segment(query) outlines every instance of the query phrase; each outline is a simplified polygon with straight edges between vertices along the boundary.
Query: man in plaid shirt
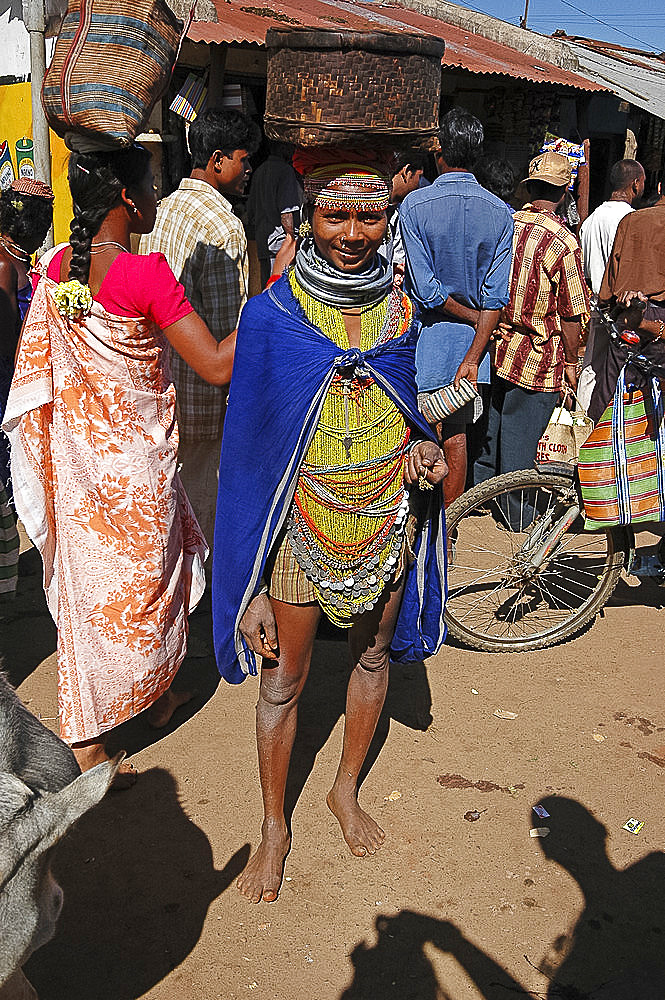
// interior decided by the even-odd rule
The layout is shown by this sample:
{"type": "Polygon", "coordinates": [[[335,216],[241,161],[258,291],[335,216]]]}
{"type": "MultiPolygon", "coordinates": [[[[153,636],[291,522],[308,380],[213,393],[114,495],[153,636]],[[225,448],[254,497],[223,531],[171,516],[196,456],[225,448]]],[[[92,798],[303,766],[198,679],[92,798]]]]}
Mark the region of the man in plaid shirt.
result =
{"type": "Polygon", "coordinates": [[[504,309],[499,330],[501,337],[496,350],[488,431],[483,451],[474,466],[474,482],[478,483],[499,474],[532,467],[540,438],[565,388],[575,390],[577,383],[577,364],[581,329],[589,314],[589,294],[584,277],[580,243],[555,212],[564,201],[572,170],[566,156],[549,150],[531,160],[526,185],[532,201],[514,215],[513,258],[510,279],[510,300],[504,309]]]}
{"type": "MultiPolygon", "coordinates": [[[[140,239],[140,253],[162,252],[184,289],[189,300],[219,342],[236,330],[241,310],[247,300],[248,262],[246,238],[241,222],[233,213],[227,195],[243,195],[251,173],[249,157],[258,148],[260,137],[259,127],[239,112],[231,109],[211,109],[200,114],[191,125],[188,135],[193,167],[190,176],[182,180],[177,190],[159,204],[154,230],[140,239]]],[[[179,452],[181,478],[209,547],[212,551],[219,463],[227,389],[207,384],[176,353],[171,352],[171,367],[177,394],[177,411],[180,440],[179,452]]]]}

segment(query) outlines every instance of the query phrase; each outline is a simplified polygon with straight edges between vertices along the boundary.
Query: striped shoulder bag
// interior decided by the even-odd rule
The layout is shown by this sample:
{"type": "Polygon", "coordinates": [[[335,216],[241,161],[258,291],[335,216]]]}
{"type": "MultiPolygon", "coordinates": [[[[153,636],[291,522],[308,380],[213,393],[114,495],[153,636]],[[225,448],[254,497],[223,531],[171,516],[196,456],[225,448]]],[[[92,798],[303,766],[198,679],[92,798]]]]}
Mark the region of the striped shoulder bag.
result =
{"type": "Polygon", "coordinates": [[[649,374],[642,387],[626,386],[626,365],[620,373],[614,397],[580,450],[578,466],[587,527],[597,529],[634,523],[665,521],[665,401],[660,380],[649,374]]]}

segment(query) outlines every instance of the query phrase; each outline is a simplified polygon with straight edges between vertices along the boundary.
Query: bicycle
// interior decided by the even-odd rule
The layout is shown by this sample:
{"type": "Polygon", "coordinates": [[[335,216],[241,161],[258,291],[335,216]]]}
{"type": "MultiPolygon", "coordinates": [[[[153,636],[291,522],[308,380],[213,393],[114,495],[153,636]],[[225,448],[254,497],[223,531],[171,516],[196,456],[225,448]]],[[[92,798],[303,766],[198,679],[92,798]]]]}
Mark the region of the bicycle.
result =
{"type": "Polygon", "coordinates": [[[449,634],[472,648],[492,652],[525,651],[545,648],[575,635],[602,609],[613,593],[623,568],[631,566],[634,543],[629,529],[614,528],[603,531],[585,531],[581,496],[575,480],[575,466],[558,463],[541,463],[533,469],[507,473],[473,487],[454,502],[446,512],[447,529],[455,550],[448,570],[448,594],[445,616],[449,634]]]}
{"type": "MultiPolygon", "coordinates": [[[[445,616],[449,634],[470,647],[491,652],[527,651],[545,648],[578,634],[609,601],[623,569],[638,576],[651,577],[665,584],[665,568],[658,557],[636,557],[634,532],[630,526],[591,531],[585,529],[584,508],[575,465],[564,463],[537,463],[533,469],[507,473],[474,486],[451,504],[446,513],[448,536],[452,543],[448,574],[448,595],[445,616]]],[[[612,338],[624,342],[631,364],[643,361],[637,350],[629,351],[639,339],[630,331],[619,330],[610,315],[604,317],[612,338]]]]}

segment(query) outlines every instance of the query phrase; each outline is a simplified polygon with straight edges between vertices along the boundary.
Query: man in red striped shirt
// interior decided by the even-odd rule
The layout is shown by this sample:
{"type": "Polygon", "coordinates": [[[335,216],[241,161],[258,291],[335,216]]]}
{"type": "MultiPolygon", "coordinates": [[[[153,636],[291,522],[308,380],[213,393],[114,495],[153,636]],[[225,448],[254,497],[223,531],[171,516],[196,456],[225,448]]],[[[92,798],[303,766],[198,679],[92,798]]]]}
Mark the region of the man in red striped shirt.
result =
{"type": "Polygon", "coordinates": [[[529,165],[529,175],[525,180],[531,201],[514,215],[513,257],[510,281],[510,300],[504,311],[500,328],[501,338],[496,349],[487,440],[474,468],[474,481],[478,483],[498,474],[531,467],[535,459],[538,442],[563,391],[577,385],[577,362],[581,329],[589,314],[589,293],[585,282],[579,242],[555,212],[563,202],[571,176],[569,160],[561,154],[548,151],[534,158],[529,165]]]}

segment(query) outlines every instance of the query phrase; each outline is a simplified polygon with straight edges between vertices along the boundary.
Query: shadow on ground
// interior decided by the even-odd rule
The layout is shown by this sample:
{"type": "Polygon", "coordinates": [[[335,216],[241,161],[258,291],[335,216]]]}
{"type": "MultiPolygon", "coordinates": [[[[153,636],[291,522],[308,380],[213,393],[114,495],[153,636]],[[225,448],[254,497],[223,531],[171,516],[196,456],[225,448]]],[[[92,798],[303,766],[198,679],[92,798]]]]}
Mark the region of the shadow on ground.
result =
{"type": "Polygon", "coordinates": [[[523,968],[515,971],[528,985],[524,985],[467,936],[457,924],[405,909],[395,916],[378,916],[375,922],[376,944],[359,943],[350,954],[354,972],[352,984],[339,996],[341,1000],[456,1000],[459,996],[447,992],[426,952],[425,944],[453,957],[485,1000],[510,1000],[517,997],[566,1000],[661,1000],[665,994],[665,900],[662,891],[665,875],[665,853],[653,852],[622,871],[613,867],[606,852],[607,829],[578,801],[553,795],[540,801],[549,813],[550,836],[538,842],[546,856],[569,872],[584,894],[584,909],[575,924],[565,930],[537,956],[524,956],[523,968]]]}
{"type": "MultiPolygon", "coordinates": [[[[608,604],[609,607],[648,607],[658,609],[665,607],[665,588],[659,586],[655,583],[648,580],[643,580],[636,586],[630,586],[621,578],[608,604]]],[[[638,580],[634,576],[631,580],[638,580]]]]}
{"type": "Polygon", "coordinates": [[[70,836],[59,846],[53,868],[64,890],[65,902],[55,939],[31,957],[25,972],[43,1000],[133,1000],[143,996],[182,962],[198,942],[209,907],[226,890],[248,861],[250,845],[228,845],[229,859],[223,869],[215,870],[211,846],[204,832],[190,820],[181,807],[174,778],[164,769],[153,769],[140,774],[140,790],[109,793],[99,807],[84,817],[70,836]]]}

